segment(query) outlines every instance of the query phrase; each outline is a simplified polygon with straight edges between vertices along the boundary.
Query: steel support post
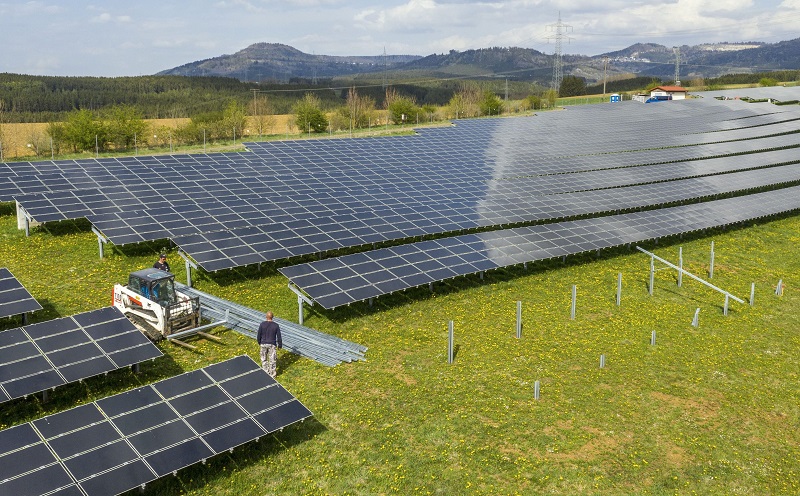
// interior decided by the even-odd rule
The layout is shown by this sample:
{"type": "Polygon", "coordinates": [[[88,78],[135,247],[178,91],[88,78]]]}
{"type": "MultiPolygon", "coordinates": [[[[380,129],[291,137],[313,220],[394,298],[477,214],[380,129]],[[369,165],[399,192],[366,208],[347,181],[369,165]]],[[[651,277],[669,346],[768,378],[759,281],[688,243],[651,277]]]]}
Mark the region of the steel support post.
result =
{"type": "Polygon", "coordinates": [[[751,287],[749,303],[751,307],[754,305],[755,285],[755,283],[753,282],[751,283],[751,287]]]}
{"type": "Polygon", "coordinates": [[[448,363],[453,363],[454,357],[454,326],[452,320],[448,322],[448,363]]]}
{"type": "Polygon", "coordinates": [[[185,260],[185,269],[186,273],[187,285],[188,287],[192,287],[191,270],[191,266],[188,260],[185,260]]]}
{"type": "Polygon", "coordinates": [[[576,293],[577,295],[576,285],[572,285],[571,295],[572,299],[571,306],[571,320],[575,320],[576,308],[576,293]]]}
{"type": "Polygon", "coordinates": [[[653,294],[654,280],[654,274],[655,270],[654,265],[654,257],[651,256],[650,265],[649,287],[649,293],[652,297],[653,294]]]}
{"type": "Polygon", "coordinates": [[[303,325],[304,321],[303,303],[303,299],[299,294],[297,299],[298,305],[298,321],[300,325],[303,325]]]}
{"type": "Polygon", "coordinates": [[[516,305],[516,335],[517,339],[521,339],[522,319],[522,302],[517,300],[516,305]]]}
{"type": "Polygon", "coordinates": [[[619,306],[621,305],[622,283],[622,272],[618,273],[617,284],[616,301],[616,305],[619,306]]]}
{"type": "MultiPolygon", "coordinates": [[[[197,269],[199,268],[198,265],[193,262],[189,259],[189,256],[182,251],[178,249],[178,255],[184,260],[187,280],[187,286],[191,288],[192,287],[191,270],[192,268],[197,269]]],[[[260,263],[259,268],[260,270],[260,263]]]]}
{"type": "Polygon", "coordinates": [[[678,281],[677,283],[678,287],[682,287],[683,266],[682,247],[679,247],[679,259],[678,268],[679,266],[678,275],[678,281]]]}
{"type": "Polygon", "coordinates": [[[709,279],[713,278],[714,266],[715,253],[714,250],[714,241],[712,241],[711,244],[710,258],[709,275],[709,279]]]}

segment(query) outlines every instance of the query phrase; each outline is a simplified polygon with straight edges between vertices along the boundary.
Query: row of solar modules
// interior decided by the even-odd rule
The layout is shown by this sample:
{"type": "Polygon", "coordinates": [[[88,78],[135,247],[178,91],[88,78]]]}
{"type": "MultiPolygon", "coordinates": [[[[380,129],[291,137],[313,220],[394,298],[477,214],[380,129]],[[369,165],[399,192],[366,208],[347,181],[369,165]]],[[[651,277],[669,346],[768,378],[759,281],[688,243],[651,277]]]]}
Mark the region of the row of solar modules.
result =
{"type": "Polygon", "coordinates": [[[279,269],[290,281],[323,307],[327,309],[454,277],[512,265],[570,255],[732,224],[800,209],[800,186],[734,198],[648,211],[460,236],[410,244],[328,259],[279,269]]]}
{"type": "Polygon", "coordinates": [[[310,417],[312,413],[300,402],[245,355],[4,430],[0,432],[0,494],[16,495],[107,496],[142,487],[149,482],[310,417]]]}
{"type": "MultiPolygon", "coordinates": [[[[342,163],[350,164],[354,172],[358,172],[357,164],[373,165],[383,168],[399,163],[435,160],[445,163],[454,163],[455,157],[451,150],[458,146],[458,160],[462,161],[471,159],[486,160],[488,152],[492,158],[497,158],[486,145],[490,143],[504,147],[506,142],[517,146],[503,155],[505,159],[521,162],[541,161],[548,162],[553,160],[605,153],[640,152],[650,149],[715,144],[794,132],[798,131],[797,116],[793,119],[773,124],[734,130],[672,136],[661,134],[648,138],[637,135],[629,141],[621,143],[619,137],[607,136],[606,140],[616,145],[611,149],[593,133],[585,138],[567,130],[552,138],[554,143],[561,143],[572,138],[580,138],[585,150],[578,150],[571,145],[567,148],[561,146],[548,153],[547,141],[540,143],[541,139],[549,139],[541,129],[532,129],[527,135],[524,127],[517,123],[503,122],[502,134],[494,133],[490,124],[481,124],[482,137],[476,137],[469,142],[469,133],[461,129],[462,123],[458,124],[458,133],[453,132],[454,140],[433,140],[428,133],[421,134],[425,139],[414,138],[413,149],[408,149],[409,142],[404,142],[404,147],[391,154],[383,147],[374,151],[369,149],[352,152],[342,146],[324,145],[311,149],[299,142],[284,144],[256,143],[249,145],[255,154],[280,164],[291,164],[292,169],[285,172],[300,170],[314,173],[320,165],[326,168],[342,163]],[[526,144],[525,137],[536,137],[536,143],[526,144]],[[273,149],[279,146],[286,148],[279,151],[273,149]]],[[[518,118],[505,121],[523,121],[518,118]]]]}
{"type": "MultiPolygon", "coordinates": [[[[374,208],[376,188],[361,188],[339,200],[337,188],[327,188],[332,193],[326,205],[316,205],[311,201],[295,200],[299,192],[289,189],[284,194],[292,198],[281,197],[275,189],[264,184],[259,189],[252,186],[259,181],[255,177],[245,183],[231,179],[227,184],[216,181],[205,182],[191,181],[176,182],[160,191],[153,186],[132,184],[115,188],[108,187],[101,190],[80,190],[86,192],[79,195],[64,192],[45,195],[22,196],[17,198],[36,222],[74,218],[111,211],[130,211],[137,208],[149,208],[155,205],[171,205],[197,202],[203,199],[228,199],[232,202],[262,211],[267,210],[276,212],[274,220],[281,220],[280,215],[291,215],[292,210],[304,215],[313,214],[325,209],[341,212],[343,201],[351,208],[374,208]],[[265,198],[276,198],[266,204],[253,200],[265,200],[265,198]],[[352,200],[348,203],[348,198],[359,199],[354,207],[352,200]]],[[[642,162],[632,152],[621,157],[604,157],[584,158],[580,161],[583,165],[573,163],[573,167],[595,169],[625,166],[642,162]]],[[[418,195],[424,194],[424,189],[436,191],[447,191],[464,183],[460,175],[456,180],[439,182],[431,185],[420,179],[408,180],[409,191],[419,188],[418,195]]],[[[784,146],[798,144],[784,139],[778,141],[771,137],[768,142],[756,144],[757,140],[750,140],[751,144],[743,147],[744,142],[725,149],[726,153],[751,151],[761,146],[779,145],[784,146]]],[[[311,185],[315,195],[319,195],[326,189],[321,185],[336,182],[329,177],[318,178],[311,185]]],[[[651,161],[674,161],[677,155],[665,155],[666,151],[649,151],[651,161]]],[[[397,188],[397,177],[391,177],[383,184],[390,191],[397,188]]],[[[565,171],[565,163],[553,163],[554,170],[565,171]]],[[[425,177],[424,172],[416,171],[410,177],[425,177]]]]}
{"type": "Polygon", "coordinates": [[[22,204],[32,219],[41,222],[82,217],[88,210],[98,214],[100,209],[145,208],[166,203],[172,205],[211,199],[229,199],[246,204],[254,199],[274,198],[275,204],[287,203],[287,208],[294,204],[295,197],[317,195],[327,192],[337,201],[329,208],[336,208],[353,196],[368,202],[376,191],[393,191],[404,186],[409,190],[418,190],[421,196],[431,189],[438,191],[455,189],[467,183],[479,188],[484,181],[508,177],[602,170],[705,158],[773,149],[800,145],[800,132],[785,136],[757,138],[732,143],[704,145],[552,159],[531,158],[523,159],[506,156],[502,147],[494,147],[481,153],[481,159],[467,161],[462,153],[452,154],[446,159],[425,158],[418,163],[405,155],[401,169],[393,170],[375,166],[345,173],[332,165],[312,175],[288,173],[275,177],[274,164],[262,164],[258,172],[249,176],[196,180],[183,176],[159,175],[158,180],[146,181],[136,177],[116,177],[103,182],[93,175],[91,182],[72,182],[57,174],[28,175],[0,178],[0,200],[8,201],[14,198],[22,204]],[[72,199],[69,192],[90,191],[86,203],[100,203],[91,209],[72,199]]]}
{"type": "MultiPolygon", "coordinates": [[[[656,136],[672,145],[701,143],[714,138],[715,132],[736,129],[746,129],[761,125],[784,122],[796,117],[795,109],[714,102],[678,102],[670,108],[660,108],[661,112],[645,111],[635,103],[611,106],[606,105],[582,107],[564,112],[550,112],[541,114],[534,118],[516,119],[511,127],[508,119],[494,119],[490,121],[456,121],[456,127],[450,129],[430,128],[417,130],[419,134],[428,138],[417,145],[439,145],[438,150],[449,148],[455,141],[469,149],[485,139],[488,131],[495,140],[513,137],[523,150],[533,144],[545,157],[618,151],[641,148],[647,136],[656,136]],[[566,138],[572,135],[583,136],[582,140],[565,149],[559,141],[540,140],[541,137],[566,138]],[[698,133],[711,133],[704,137],[698,133]]],[[[360,152],[373,148],[363,140],[357,140],[342,147],[328,144],[310,149],[306,142],[266,142],[253,145],[256,153],[267,153],[279,161],[298,161],[297,157],[314,157],[314,162],[326,160],[329,154],[347,153],[349,157],[361,156],[360,152]]],[[[384,143],[393,156],[404,144],[404,140],[393,139],[384,143]]]]}
{"type": "MultiPolygon", "coordinates": [[[[668,124],[675,120],[675,132],[694,133],[734,128],[748,128],[757,124],[737,120],[771,119],[763,123],[776,123],[787,118],[780,117],[779,108],[774,107],[770,114],[758,114],[764,107],[744,106],[738,110],[732,110],[730,105],[717,105],[716,110],[696,103],[678,112],[671,108],[669,113],[661,113],[656,121],[651,113],[631,112],[626,108],[623,121],[615,122],[615,127],[597,125],[609,120],[616,120],[615,111],[622,110],[625,106],[604,106],[598,113],[594,107],[581,108],[579,117],[573,112],[544,114],[535,119],[527,120],[531,130],[539,134],[548,130],[541,122],[567,120],[571,129],[581,129],[581,123],[592,131],[577,145],[594,147],[591,152],[598,152],[597,146],[617,146],[619,151],[631,149],[626,139],[641,143],[641,133],[647,132],[646,125],[661,131],[664,139],[671,139],[668,124]],[[719,122],[724,117],[727,125],[720,127],[719,122]]],[[[200,154],[152,157],[133,157],[94,159],[23,164],[0,164],[0,175],[36,175],[55,171],[69,173],[90,169],[96,175],[99,169],[108,168],[115,171],[110,177],[120,173],[119,166],[131,166],[129,174],[137,175],[155,168],[161,171],[177,171],[187,165],[197,171],[194,177],[202,173],[206,164],[213,165],[211,172],[224,169],[224,174],[212,174],[215,178],[251,176],[253,171],[241,170],[247,164],[247,157],[234,154],[221,154],[209,155],[200,154]]],[[[480,122],[478,131],[466,141],[462,139],[472,125],[469,121],[458,121],[459,131],[451,136],[443,129],[422,130],[421,134],[438,144],[455,139],[467,145],[477,138],[486,139],[486,128],[495,129],[506,124],[502,121],[494,120],[480,122]]],[[[375,156],[374,140],[349,140],[343,145],[343,140],[331,140],[332,148],[325,146],[315,147],[314,162],[324,163],[323,155],[325,150],[362,150],[371,157],[375,156]]],[[[405,141],[413,140],[416,148],[426,143],[406,137],[393,138],[378,138],[383,148],[388,148],[386,155],[394,157],[397,151],[414,152],[405,141]]],[[[250,144],[258,148],[267,147],[303,146],[280,143],[275,145],[265,144],[250,144]]],[[[528,137],[535,139],[531,133],[524,132],[516,139],[528,137]]],[[[690,137],[690,141],[682,141],[676,144],[703,142],[690,137]]],[[[297,161],[297,154],[292,152],[286,156],[293,161],[297,161]]],[[[547,143],[537,142],[537,149],[547,148],[547,143]]],[[[158,179],[158,175],[147,174],[147,180],[158,179]]],[[[563,148],[558,145],[559,155],[564,155],[563,148]]]]}
{"type": "Polygon", "coordinates": [[[764,99],[772,99],[785,102],[795,100],[800,100],[800,86],[771,86],[769,87],[758,87],[730,89],[700,92],[699,95],[704,98],[725,98],[737,99],[741,98],[764,99]]]}
{"type": "Polygon", "coordinates": [[[482,198],[489,191],[493,197],[504,195],[511,200],[547,192],[549,187],[552,193],[581,189],[581,185],[597,183],[597,187],[619,186],[644,181],[672,179],[685,175],[710,174],[720,171],[713,167],[721,162],[727,162],[726,169],[759,167],[797,159],[790,149],[743,157],[727,157],[727,161],[715,158],[706,172],[703,160],[685,167],[662,168],[660,177],[649,177],[646,170],[641,178],[638,167],[616,175],[604,170],[595,182],[591,174],[585,177],[566,175],[549,178],[545,187],[535,178],[523,178],[512,181],[466,184],[462,182],[430,184],[402,189],[396,185],[384,191],[371,189],[350,190],[346,196],[320,190],[314,195],[276,196],[255,193],[247,197],[233,194],[230,185],[219,185],[219,191],[204,189],[201,195],[196,189],[180,191],[181,184],[176,184],[177,192],[162,193],[149,186],[141,188],[110,188],[103,190],[80,190],[19,197],[18,201],[33,219],[41,222],[86,217],[115,244],[164,238],[184,234],[324,216],[333,213],[358,212],[416,203],[429,204],[455,199],[465,201],[482,198]],[[155,233],[137,237],[136,222],[155,233]],[[221,226],[205,226],[218,221],[221,226]],[[154,224],[148,217],[158,219],[154,224]]]}
{"type": "Polygon", "coordinates": [[[115,307],[107,307],[102,309],[28,325],[0,332],[0,402],[22,397],[95,376],[162,356],[162,352],[115,307]]]}
{"type": "Polygon", "coordinates": [[[491,196],[479,205],[446,203],[431,205],[408,204],[401,209],[357,215],[352,214],[313,219],[172,237],[173,242],[196,261],[205,270],[210,271],[357,246],[431,234],[439,234],[497,225],[549,220],[662,205],[677,202],[800,181],[800,164],[751,171],[605,190],[561,194],[523,200],[492,201],[491,196]]]}
{"type": "Polygon", "coordinates": [[[34,311],[41,310],[42,306],[34,299],[30,293],[13,275],[7,268],[0,268],[0,318],[23,314],[34,311]]]}
{"type": "MultiPolygon", "coordinates": [[[[399,177],[417,177],[417,171],[409,171],[409,165],[418,162],[429,168],[433,160],[439,168],[450,164],[460,171],[468,158],[466,149],[468,142],[475,150],[474,159],[481,163],[487,162],[487,152],[495,149],[488,146],[502,141],[491,133],[491,128],[498,125],[491,121],[480,121],[484,139],[456,142],[446,146],[440,143],[428,150],[424,150],[426,139],[384,138],[379,147],[374,140],[367,140],[371,146],[361,154],[369,171],[365,174],[364,167],[353,167],[356,157],[348,153],[330,161],[319,160],[318,154],[311,153],[303,157],[308,150],[295,142],[291,145],[271,144],[251,144],[255,153],[251,158],[245,154],[235,155],[236,159],[224,164],[200,161],[189,155],[170,157],[175,163],[171,166],[161,166],[159,170],[149,170],[146,166],[150,157],[135,157],[141,164],[118,161],[98,169],[90,164],[73,164],[71,171],[55,172],[66,167],[59,162],[46,163],[35,173],[26,173],[23,165],[17,166],[20,172],[6,177],[10,184],[0,181],[0,200],[8,201],[12,196],[30,193],[39,193],[95,187],[107,188],[135,184],[148,184],[153,186],[196,181],[202,186],[204,180],[223,182],[232,181],[232,187],[238,191],[243,187],[235,180],[254,179],[266,174],[273,176],[275,194],[281,191],[292,191],[303,183],[303,175],[296,176],[302,181],[284,183],[286,177],[296,175],[299,156],[310,166],[306,173],[316,174],[337,169],[347,173],[348,180],[361,173],[366,181],[374,181],[375,168],[379,168],[383,174],[399,174],[391,182],[397,182],[399,177]],[[271,156],[267,168],[262,157],[257,155],[268,146],[297,146],[298,150],[292,150],[289,170],[280,170],[281,159],[271,156]],[[387,150],[384,143],[400,147],[397,152],[387,150]],[[450,152],[454,145],[458,146],[458,155],[450,152]],[[391,164],[382,162],[382,157],[391,159],[391,164]]],[[[526,147],[519,141],[528,135],[521,124],[527,119],[515,119],[513,125],[503,124],[515,144],[513,153],[503,158],[517,164],[535,162],[537,167],[546,167],[551,159],[543,157],[541,145],[526,147]]],[[[798,130],[795,122],[785,122],[779,130],[771,126],[742,129],[746,134],[733,136],[728,139],[751,139],[761,136],[798,130]]],[[[678,146],[707,141],[699,135],[659,136],[657,147],[678,146]],[[669,140],[681,138],[674,143],[669,140]]],[[[662,151],[655,155],[638,157],[633,161],[638,164],[677,160],[662,151]]],[[[351,140],[329,140],[316,143],[315,148],[347,149],[351,140]]],[[[562,154],[549,168],[560,169],[566,157],[577,158],[575,153],[562,154]]],[[[604,167],[596,160],[577,165],[579,170],[604,167]]],[[[628,146],[616,151],[646,153],[653,153],[628,146]]],[[[602,143],[580,136],[580,143],[592,142],[595,149],[602,143]]],[[[200,194],[196,187],[189,186],[188,194],[200,194]]],[[[493,173],[497,166],[486,168],[484,173],[493,173]]],[[[325,183],[335,182],[336,177],[327,177],[325,183]]],[[[761,149],[773,146],[765,142],[761,149]]],[[[715,153],[711,148],[703,156],[715,153]]],[[[347,182],[343,187],[351,187],[353,183],[347,182]]],[[[159,164],[169,161],[161,157],[159,164]]],[[[531,171],[513,171],[517,174],[531,171]]],[[[318,185],[306,189],[316,190],[318,185]]],[[[459,126],[470,126],[459,122],[459,126]]]]}
{"type": "MultiPolygon", "coordinates": [[[[452,180],[430,181],[426,173],[437,171],[433,176],[441,180],[447,168],[436,162],[420,165],[413,175],[422,178],[398,187],[396,174],[386,174],[383,179],[384,190],[374,188],[348,189],[343,201],[331,192],[318,191],[315,195],[302,195],[293,189],[286,192],[297,197],[266,199],[263,189],[246,198],[231,197],[231,190],[243,185],[187,182],[187,190],[170,197],[148,196],[148,192],[133,186],[107,191],[82,191],[78,194],[66,193],[22,203],[33,211],[41,207],[45,217],[49,207],[54,218],[78,216],[85,207],[97,213],[88,215],[94,225],[117,244],[168,237],[178,240],[192,234],[257,226],[268,235],[258,234],[263,254],[253,253],[254,242],[232,247],[230,236],[214,233],[211,250],[204,239],[196,257],[207,271],[282,257],[288,252],[289,256],[345,246],[339,239],[353,240],[358,244],[397,238],[384,234],[422,232],[445,232],[441,228],[464,225],[460,218],[478,218],[479,225],[499,224],[547,218],[540,204],[519,199],[536,194],[524,186],[537,184],[535,180],[472,182],[465,185],[463,172],[452,180]],[[346,212],[354,218],[343,220],[354,226],[353,236],[340,237],[336,226],[329,232],[331,212],[346,212]],[[430,221],[420,215],[431,209],[458,213],[455,219],[429,229],[430,221]],[[192,203],[194,196],[205,196],[204,187],[215,186],[227,201],[213,200],[192,203]],[[140,196],[147,200],[148,205],[166,205],[142,211],[135,209],[140,196]],[[290,225],[288,231],[275,221],[290,225]],[[172,201],[181,202],[177,208],[171,205],[172,201]]],[[[614,156],[578,157],[572,167],[614,167],[640,161],[639,151],[614,156]]],[[[713,146],[715,154],[758,150],[759,139],[713,146]]],[[[654,161],[668,160],[676,156],[669,149],[644,152],[654,161]]],[[[475,121],[464,125],[465,129],[487,129],[499,126],[492,121],[475,121]]],[[[797,134],[787,137],[765,138],[764,144],[786,146],[797,134]]],[[[582,206],[598,201],[596,196],[566,199],[582,206]]],[[[335,173],[323,178],[307,179],[310,187],[317,189],[335,173]]],[[[481,177],[481,162],[467,164],[467,171],[481,177]]],[[[561,171],[570,166],[563,161],[555,160],[551,165],[561,171]]],[[[505,120],[502,126],[515,125],[532,119],[505,120]]],[[[740,161],[745,169],[751,166],[748,159],[760,154],[753,154],[740,161]]],[[[562,184],[582,184],[570,181],[572,175],[565,175],[562,184]]],[[[626,169],[617,177],[635,177],[626,169]]],[[[325,141],[314,144],[320,147],[332,147],[325,141]]],[[[495,154],[503,147],[493,146],[489,149],[495,154]]],[[[187,253],[193,241],[180,240],[187,245],[187,253]]],[[[609,201],[619,192],[609,192],[609,201]]],[[[561,216],[574,214],[572,209],[561,216]]],[[[504,174],[513,169],[502,168],[504,174]]],[[[306,143],[297,146],[313,146],[306,143]]]]}
{"type": "Polygon", "coordinates": [[[323,225],[330,210],[342,214],[348,211],[356,215],[366,211],[371,218],[384,210],[389,217],[397,215],[396,210],[416,205],[441,205],[443,200],[454,199],[451,204],[466,205],[471,201],[478,208],[483,197],[489,196],[492,201],[505,199],[514,203],[518,198],[527,198],[546,191],[557,193],[574,190],[588,189],[593,186],[606,188],[761,167],[787,162],[797,158],[792,149],[751,155],[746,158],[734,157],[691,162],[631,169],[625,174],[613,174],[607,171],[570,176],[554,176],[540,182],[530,178],[495,183],[479,188],[462,188],[444,195],[435,202],[433,193],[421,199],[413,192],[398,193],[375,203],[359,204],[352,208],[330,208],[329,198],[323,193],[293,210],[287,204],[279,208],[274,201],[267,199],[239,205],[213,200],[170,207],[164,202],[153,202],[159,206],[143,210],[144,206],[133,205],[130,209],[104,207],[109,194],[96,191],[69,192],[64,194],[57,209],[75,208],[69,217],[76,217],[83,214],[107,237],[115,244],[122,245],[127,243],[176,237],[199,233],[262,225],[267,226],[276,222],[305,222],[318,217],[323,225]]]}

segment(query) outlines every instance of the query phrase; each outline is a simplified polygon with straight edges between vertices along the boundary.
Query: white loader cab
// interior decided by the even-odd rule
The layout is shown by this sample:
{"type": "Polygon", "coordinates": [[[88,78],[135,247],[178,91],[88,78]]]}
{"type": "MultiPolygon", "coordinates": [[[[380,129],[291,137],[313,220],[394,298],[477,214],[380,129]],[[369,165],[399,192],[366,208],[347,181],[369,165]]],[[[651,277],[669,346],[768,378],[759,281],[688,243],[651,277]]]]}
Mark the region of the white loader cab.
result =
{"type": "Polygon", "coordinates": [[[200,324],[200,308],[199,297],[190,297],[176,290],[173,274],[153,268],[149,268],[130,273],[127,285],[115,284],[113,291],[113,305],[121,310],[133,323],[154,340],[166,338],[172,334],[197,328],[200,324]]]}

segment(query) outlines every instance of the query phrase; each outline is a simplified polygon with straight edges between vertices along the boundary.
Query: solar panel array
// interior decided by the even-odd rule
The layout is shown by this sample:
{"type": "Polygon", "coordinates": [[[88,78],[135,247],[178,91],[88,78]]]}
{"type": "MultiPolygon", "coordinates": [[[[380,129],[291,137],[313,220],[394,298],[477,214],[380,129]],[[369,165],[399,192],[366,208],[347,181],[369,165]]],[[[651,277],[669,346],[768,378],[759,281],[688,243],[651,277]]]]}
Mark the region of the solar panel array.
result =
{"type": "MultiPolygon", "coordinates": [[[[372,177],[354,185],[339,181],[344,186],[338,187],[335,171],[316,171],[317,178],[308,178],[299,184],[265,175],[273,172],[262,170],[252,177],[203,180],[175,180],[161,184],[138,184],[72,189],[41,194],[13,196],[35,222],[44,222],[87,217],[94,223],[108,220],[107,214],[148,212],[152,216],[179,228],[209,229],[203,222],[213,220],[225,227],[271,221],[293,220],[345,211],[360,211],[381,206],[403,204],[410,196],[423,203],[460,198],[466,181],[479,191],[486,188],[481,181],[513,176],[560,174],[692,160],[800,145],[800,132],[785,136],[755,137],[746,140],[650,150],[629,150],[623,153],[560,157],[531,161],[533,157],[493,157],[493,168],[502,168],[502,175],[488,168],[486,160],[464,163],[456,170],[447,170],[438,177],[431,177],[431,166],[436,159],[436,167],[448,166],[436,153],[425,154],[416,167],[404,167],[402,171],[376,170],[372,177]],[[346,189],[347,195],[338,194],[346,189]],[[381,188],[379,195],[374,188],[381,188]]],[[[345,152],[338,158],[343,161],[362,158],[345,152]]],[[[169,238],[169,230],[162,229],[155,235],[169,238]]],[[[364,161],[378,150],[365,152],[364,161]]],[[[275,159],[276,155],[261,157],[275,159]]],[[[792,123],[796,129],[800,124],[792,123]]]]}
{"type": "Polygon", "coordinates": [[[800,111],[792,108],[711,100],[672,102],[662,106],[643,106],[635,102],[581,107],[524,118],[459,121],[452,127],[421,130],[418,136],[250,143],[250,153],[29,163],[0,172],[0,195],[12,195],[34,221],[47,221],[85,217],[115,245],[169,238],[208,272],[289,257],[423,235],[453,232],[480,227],[546,220],[652,206],[797,181],[796,170],[786,165],[799,162],[795,150],[800,148],[800,111]]]}
{"type": "MultiPolygon", "coordinates": [[[[354,183],[353,176],[359,171],[344,169],[337,172],[337,160],[376,160],[385,147],[364,151],[360,154],[344,151],[339,154],[332,153],[323,163],[327,168],[316,167],[314,178],[302,178],[298,184],[293,178],[272,177],[274,167],[251,167],[252,176],[201,180],[162,177],[158,183],[132,183],[125,185],[86,186],[41,194],[17,194],[13,197],[21,203],[33,220],[43,222],[123,212],[136,212],[169,207],[176,209],[199,205],[204,210],[211,212],[210,216],[235,215],[241,210],[252,216],[255,212],[268,212],[261,216],[277,221],[306,216],[375,206],[374,188],[381,188],[394,195],[401,194],[403,184],[407,185],[406,194],[411,193],[422,201],[436,201],[440,195],[452,194],[464,186],[464,181],[474,183],[491,179],[500,179],[509,174],[514,176],[559,174],[699,159],[800,145],[800,134],[784,136],[752,137],[738,141],[682,146],[660,149],[628,150],[623,153],[572,155],[560,157],[510,156],[496,156],[487,161],[485,155],[489,150],[476,150],[471,161],[463,162],[469,156],[465,150],[455,156],[445,157],[436,151],[448,143],[417,143],[415,148],[431,148],[416,159],[406,153],[402,155],[406,162],[401,170],[394,170],[399,164],[386,164],[385,169],[366,174],[354,183]],[[424,180],[441,167],[440,177],[424,180]],[[334,194],[345,190],[349,192],[344,197],[334,194]],[[497,175],[497,168],[502,168],[502,174],[497,175]]],[[[254,150],[263,160],[280,160],[281,155],[254,145],[254,150]]],[[[778,129],[772,129],[771,133],[797,131],[797,122],[790,122],[778,129]]],[[[402,203],[406,200],[401,195],[397,200],[402,203]]]]}
{"type": "Polygon", "coordinates": [[[743,88],[708,91],[699,92],[698,95],[704,98],[722,98],[737,99],[741,98],[762,99],[772,99],[785,102],[800,100],[800,86],[773,86],[771,87],[763,87],[743,88]]]}
{"type": "Polygon", "coordinates": [[[0,318],[23,314],[24,313],[43,309],[42,307],[12,274],[7,268],[0,268],[0,318]]]}
{"type": "Polygon", "coordinates": [[[556,219],[655,206],[785,183],[800,181],[800,163],[786,166],[721,175],[646,184],[631,187],[558,194],[533,198],[524,196],[512,197],[487,193],[482,201],[476,205],[449,203],[421,205],[410,203],[404,207],[388,211],[380,210],[358,215],[344,215],[197,234],[174,238],[173,242],[192,257],[205,270],[211,271],[349,247],[425,235],[472,229],[487,226],[556,219]]]}
{"type": "Polygon", "coordinates": [[[0,402],[18,398],[162,356],[162,352],[115,307],[107,307],[101,309],[72,316],[29,325],[0,332],[0,402]]]}
{"type": "MultiPolygon", "coordinates": [[[[251,144],[255,155],[237,154],[226,156],[177,156],[166,158],[105,159],[98,162],[29,164],[30,175],[22,165],[18,175],[5,175],[10,182],[36,180],[45,181],[59,191],[98,189],[109,194],[109,198],[98,197],[98,192],[90,191],[88,205],[76,205],[76,199],[53,196],[54,205],[39,204],[36,199],[17,194],[37,221],[44,221],[84,214],[93,209],[97,215],[115,203],[129,212],[138,202],[145,208],[212,196],[227,197],[233,192],[247,192],[255,184],[258,195],[284,193],[291,198],[302,191],[319,193],[323,185],[336,191],[338,182],[344,188],[385,186],[388,178],[393,185],[407,177],[414,184],[433,172],[431,164],[436,163],[437,167],[465,169],[459,177],[473,181],[494,176],[498,165],[487,163],[486,154],[494,144],[503,144],[501,133],[508,132],[519,144],[515,157],[501,157],[499,167],[507,167],[502,162],[512,158],[516,168],[532,160],[540,170],[551,158],[578,157],[584,152],[597,156],[600,152],[614,151],[630,153],[637,150],[646,155],[633,161],[640,164],[679,159],[660,150],[647,150],[640,136],[634,141],[619,138],[624,128],[614,132],[594,129],[591,139],[572,145],[569,153],[550,153],[538,143],[535,149],[526,146],[525,135],[538,139],[551,133],[552,129],[538,119],[516,119],[512,126],[502,121],[476,121],[480,124],[460,122],[458,132],[447,130],[426,131],[422,137],[383,138],[364,140],[359,145],[337,139],[313,144],[313,152],[302,142],[251,144]],[[86,179],[65,184],[65,178],[86,173],[86,179]],[[454,144],[459,146],[459,154],[450,153],[454,144]],[[424,171],[413,170],[415,164],[422,164],[424,171]],[[327,172],[333,171],[328,176],[308,177],[327,172]],[[159,201],[157,192],[166,197],[159,201]],[[259,181],[261,177],[269,179],[266,183],[259,181]]],[[[765,136],[791,130],[791,120],[787,117],[771,125],[772,131],[742,124],[739,129],[748,133],[726,137],[720,132],[687,134],[679,136],[664,135],[659,139],[658,147],[706,143],[711,135],[717,141],[765,136]]],[[[709,130],[703,118],[716,113],[706,108],[704,113],[691,112],[692,120],[680,119],[683,132],[709,130]]],[[[694,158],[717,154],[717,148],[704,145],[684,152],[694,158]]],[[[722,106],[730,120],[742,113],[722,106]]],[[[563,159],[549,165],[563,173],[563,159]]],[[[575,167],[595,169],[602,166],[596,160],[591,164],[575,167]]],[[[615,110],[605,110],[601,118],[608,120],[615,110]]],[[[573,127],[583,119],[570,118],[568,123],[573,127]]],[[[768,148],[773,145],[767,140],[760,148],[768,148]]],[[[599,114],[590,110],[582,110],[582,114],[599,114]]],[[[558,120],[556,116],[547,115],[546,120],[558,120]]]]}
{"type": "Polygon", "coordinates": [[[522,263],[543,260],[731,224],[800,209],[800,187],[794,187],[740,197],[648,211],[444,238],[338,257],[279,269],[292,282],[322,306],[328,309],[393,292],[455,277],[522,263]]]}
{"type": "Polygon", "coordinates": [[[310,417],[312,413],[300,402],[245,355],[1,431],[0,432],[0,493],[12,495],[61,495],[108,496],[134,489],[154,480],[310,417]]]}

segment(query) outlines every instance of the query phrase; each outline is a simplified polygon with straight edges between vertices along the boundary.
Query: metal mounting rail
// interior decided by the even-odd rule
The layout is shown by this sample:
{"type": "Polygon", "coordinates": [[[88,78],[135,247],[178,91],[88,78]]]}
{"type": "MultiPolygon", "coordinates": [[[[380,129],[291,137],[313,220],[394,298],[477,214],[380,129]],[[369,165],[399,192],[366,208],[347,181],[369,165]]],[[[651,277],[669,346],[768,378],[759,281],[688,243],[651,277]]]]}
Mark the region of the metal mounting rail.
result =
{"type": "MultiPolygon", "coordinates": [[[[311,359],[328,366],[334,366],[342,362],[365,360],[366,347],[308,327],[276,317],[274,320],[280,325],[284,348],[296,354],[311,359]]],[[[226,320],[225,326],[239,333],[255,339],[257,330],[264,317],[264,312],[247,307],[191,288],[176,281],[176,289],[189,296],[200,296],[201,316],[212,320],[226,320]]]]}
{"type": "Polygon", "coordinates": [[[636,245],[636,249],[663,263],[685,275],[692,278],[714,290],[721,293],[734,300],[741,303],[745,303],[745,301],[726,291],[693,274],[692,274],[660,257],[636,245]]]}

